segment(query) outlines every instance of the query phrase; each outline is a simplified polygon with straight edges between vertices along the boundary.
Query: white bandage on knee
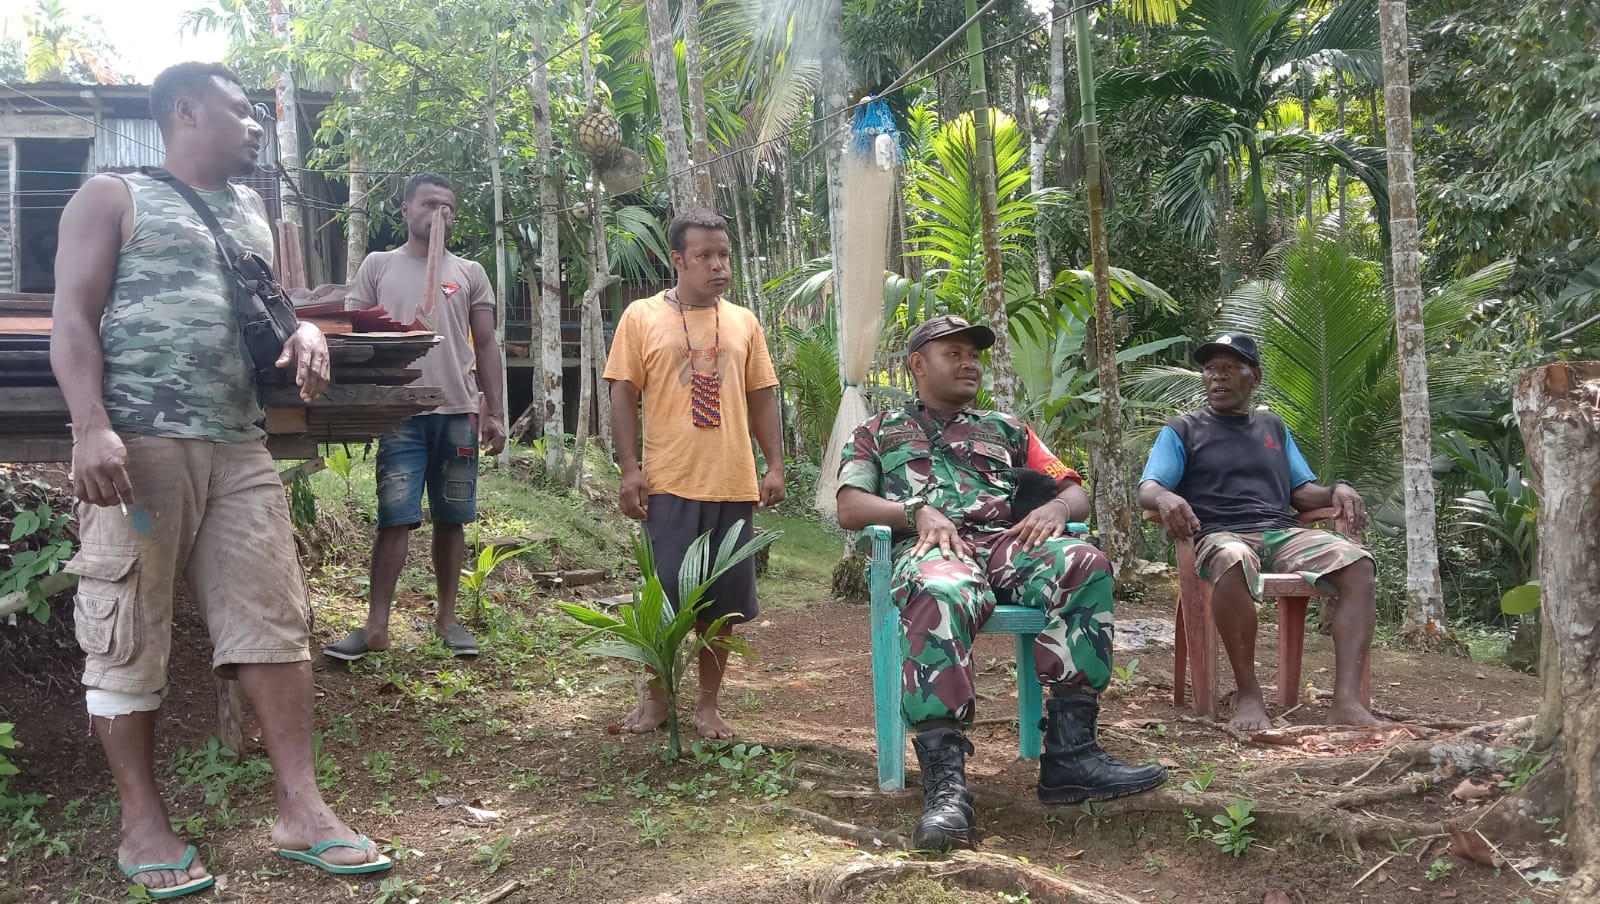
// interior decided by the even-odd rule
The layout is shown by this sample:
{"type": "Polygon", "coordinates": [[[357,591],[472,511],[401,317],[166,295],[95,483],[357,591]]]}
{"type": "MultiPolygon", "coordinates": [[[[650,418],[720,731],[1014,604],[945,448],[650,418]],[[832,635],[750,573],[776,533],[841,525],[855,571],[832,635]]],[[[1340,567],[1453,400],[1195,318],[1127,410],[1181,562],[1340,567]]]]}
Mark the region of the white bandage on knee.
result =
{"type": "Polygon", "coordinates": [[[128,715],[132,713],[156,710],[161,706],[165,693],[165,688],[155,693],[138,694],[92,688],[88,688],[85,694],[87,711],[92,716],[111,718],[128,715]]]}

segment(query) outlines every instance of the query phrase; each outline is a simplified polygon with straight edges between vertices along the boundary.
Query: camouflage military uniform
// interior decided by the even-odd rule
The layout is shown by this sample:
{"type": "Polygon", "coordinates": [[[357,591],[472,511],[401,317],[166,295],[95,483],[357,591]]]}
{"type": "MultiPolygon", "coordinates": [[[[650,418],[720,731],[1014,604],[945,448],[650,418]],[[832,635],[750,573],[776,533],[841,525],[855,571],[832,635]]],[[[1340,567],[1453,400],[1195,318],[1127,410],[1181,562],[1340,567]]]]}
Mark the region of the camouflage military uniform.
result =
{"type": "Polygon", "coordinates": [[[971,724],[975,703],[971,640],[994,611],[997,589],[1009,594],[1011,603],[1042,609],[1048,620],[1035,642],[1036,679],[1044,685],[1073,678],[1101,690],[1109,682],[1112,638],[1112,584],[1109,560],[1096,548],[1080,540],[1058,536],[1031,550],[1003,532],[1013,523],[1009,499],[1016,485],[1010,469],[1026,464],[1064,480],[1078,480],[1016,419],[996,411],[962,410],[943,426],[942,435],[954,455],[933,447],[918,419],[934,417],[925,408],[896,410],[875,415],[858,427],[842,458],[840,482],[896,502],[919,496],[956,523],[960,536],[974,547],[975,555],[945,559],[938,548],[914,559],[915,532],[897,530],[892,589],[901,611],[905,719],[912,724],[937,719],[954,719],[971,724]]]}

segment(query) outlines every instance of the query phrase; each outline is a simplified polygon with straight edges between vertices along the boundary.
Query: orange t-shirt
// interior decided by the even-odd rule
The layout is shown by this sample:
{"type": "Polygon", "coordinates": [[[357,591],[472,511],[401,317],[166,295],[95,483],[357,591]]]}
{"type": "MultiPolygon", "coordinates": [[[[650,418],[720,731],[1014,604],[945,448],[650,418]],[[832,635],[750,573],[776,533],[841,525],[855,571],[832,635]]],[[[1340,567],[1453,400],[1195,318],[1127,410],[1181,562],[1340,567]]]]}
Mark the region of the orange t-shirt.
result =
{"type": "Polygon", "coordinates": [[[723,300],[713,308],[688,308],[681,313],[660,294],[630,303],[617,325],[604,372],[606,381],[626,380],[641,390],[643,462],[651,493],[665,493],[692,500],[720,502],[754,502],[760,499],[751,438],[747,394],[779,384],[760,323],[748,309],[723,300]],[[691,418],[691,361],[686,352],[685,323],[698,371],[707,372],[714,361],[721,378],[721,426],[695,427],[691,418]],[[714,359],[704,354],[715,345],[720,351],[714,359]]]}

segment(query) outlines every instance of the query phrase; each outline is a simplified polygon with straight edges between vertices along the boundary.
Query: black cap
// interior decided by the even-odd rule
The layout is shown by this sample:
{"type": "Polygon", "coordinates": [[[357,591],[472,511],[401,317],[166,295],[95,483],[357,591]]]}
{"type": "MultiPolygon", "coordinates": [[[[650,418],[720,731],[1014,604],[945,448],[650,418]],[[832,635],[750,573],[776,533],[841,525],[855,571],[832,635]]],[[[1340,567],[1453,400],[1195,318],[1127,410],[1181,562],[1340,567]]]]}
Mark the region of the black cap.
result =
{"type": "Polygon", "coordinates": [[[908,354],[917,351],[929,341],[963,333],[969,334],[977,349],[982,350],[992,346],[996,338],[994,331],[986,326],[972,324],[958,315],[946,314],[928,320],[913,329],[908,340],[908,354]]]}
{"type": "Polygon", "coordinates": [[[1229,351],[1242,358],[1255,367],[1261,367],[1260,353],[1255,339],[1243,332],[1225,332],[1196,349],[1193,355],[1194,362],[1202,365],[1218,351],[1229,351]]]}

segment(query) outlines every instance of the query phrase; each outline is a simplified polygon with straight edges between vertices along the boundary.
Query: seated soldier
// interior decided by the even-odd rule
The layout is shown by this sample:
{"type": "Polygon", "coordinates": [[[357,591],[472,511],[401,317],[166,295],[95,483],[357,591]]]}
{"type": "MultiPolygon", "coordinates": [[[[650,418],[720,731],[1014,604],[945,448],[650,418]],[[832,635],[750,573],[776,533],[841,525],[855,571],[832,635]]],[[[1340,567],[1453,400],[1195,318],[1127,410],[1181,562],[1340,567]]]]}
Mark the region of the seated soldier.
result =
{"type": "Polygon", "coordinates": [[[1265,730],[1270,723],[1254,666],[1258,603],[1262,596],[1262,571],[1297,573],[1322,590],[1337,595],[1331,622],[1337,660],[1330,724],[1377,725],[1360,692],[1375,623],[1375,565],[1371,551],[1341,534],[1299,527],[1295,513],[1330,507],[1336,509],[1338,524],[1358,534],[1366,527],[1367,515],[1363,499],[1350,484],[1336,480],[1331,488],[1319,485],[1280,417],[1251,407],[1253,391],[1261,385],[1263,372],[1257,344],[1248,334],[1226,332],[1195,350],[1194,359],[1202,368],[1208,406],[1170,420],[1157,438],[1141,480],[1139,496],[1141,507],[1159,514],[1167,531],[1177,539],[1196,538],[1199,575],[1213,582],[1211,609],[1234,673],[1239,694],[1232,726],[1247,732],[1265,730]]]}
{"type": "Polygon", "coordinates": [[[1042,609],[1048,622],[1035,641],[1037,675],[1019,677],[1049,686],[1038,791],[1042,803],[1068,803],[1133,794],[1162,784],[1166,772],[1158,765],[1132,767],[1110,757],[1097,744],[1098,694],[1111,675],[1112,578],[1109,560],[1096,546],[1063,535],[1067,521],[1086,518],[1090,505],[1076,473],[1064,468],[1023,423],[1004,413],[971,409],[983,376],[979,353],[996,338],[990,329],[947,314],[920,325],[910,335],[907,364],[916,381],[917,399],[907,407],[873,416],[856,429],[841,466],[837,506],[840,525],[852,530],[885,523],[896,531],[892,585],[904,640],[904,717],[916,732],[914,746],[921,767],[925,810],[912,839],[917,848],[939,850],[976,842],[975,820],[965,776],[965,756],[974,751],[963,730],[974,721],[975,695],[971,642],[996,607],[995,590],[1009,591],[1013,603],[1042,609]],[[1012,514],[1013,495],[1024,465],[1052,474],[1056,492],[1022,518],[1012,514]]]}

